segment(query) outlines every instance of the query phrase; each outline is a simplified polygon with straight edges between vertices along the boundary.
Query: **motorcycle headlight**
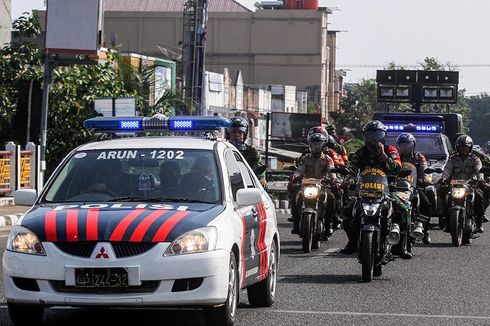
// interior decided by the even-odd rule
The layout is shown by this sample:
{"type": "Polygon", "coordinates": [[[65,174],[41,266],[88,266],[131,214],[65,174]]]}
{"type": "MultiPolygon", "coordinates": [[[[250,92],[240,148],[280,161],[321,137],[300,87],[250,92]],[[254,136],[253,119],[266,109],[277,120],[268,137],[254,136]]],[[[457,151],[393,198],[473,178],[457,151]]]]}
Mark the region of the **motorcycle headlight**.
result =
{"type": "Polygon", "coordinates": [[[466,189],[465,188],[461,188],[455,187],[452,190],[452,197],[458,199],[460,199],[464,197],[466,193],[466,189]]]}
{"type": "Polygon", "coordinates": [[[205,227],[199,229],[193,230],[186,233],[178,238],[169,246],[164,254],[166,256],[170,256],[203,252],[207,251],[211,251],[215,249],[217,241],[217,231],[215,227],[205,227]]]}
{"type": "Polygon", "coordinates": [[[308,186],[303,190],[303,194],[306,199],[314,199],[318,197],[319,193],[319,189],[315,186],[308,186]]]}
{"type": "Polygon", "coordinates": [[[363,209],[365,215],[370,216],[371,216],[375,215],[378,210],[380,206],[380,203],[372,204],[363,203],[362,205],[363,209]]]}
{"type": "Polygon", "coordinates": [[[7,244],[7,250],[15,252],[36,255],[45,256],[46,254],[44,249],[41,243],[33,232],[26,228],[21,226],[14,226],[9,236],[7,244]]]}

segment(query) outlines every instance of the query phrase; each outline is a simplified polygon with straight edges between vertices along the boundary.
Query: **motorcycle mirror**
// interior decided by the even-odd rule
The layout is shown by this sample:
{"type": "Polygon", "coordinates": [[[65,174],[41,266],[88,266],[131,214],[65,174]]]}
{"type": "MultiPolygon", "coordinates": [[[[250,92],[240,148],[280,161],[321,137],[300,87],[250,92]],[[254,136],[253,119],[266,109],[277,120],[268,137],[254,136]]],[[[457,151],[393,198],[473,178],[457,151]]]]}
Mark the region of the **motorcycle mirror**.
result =
{"type": "Polygon", "coordinates": [[[488,174],[490,173],[490,168],[486,167],[482,167],[484,168],[480,169],[479,173],[488,174]]]}
{"type": "Polygon", "coordinates": [[[265,165],[261,165],[254,169],[254,173],[257,175],[259,175],[265,172],[267,168],[267,166],[265,165]]]}
{"type": "Polygon", "coordinates": [[[297,167],[293,165],[294,166],[290,166],[289,169],[294,172],[295,171],[297,170],[297,167]]]}
{"type": "Polygon", "coordinates": [[[408,176],[412,173],[412,170],[410,169],[400,169],[402,170],[398,173],[398,177],[404,178],[408,176]]]}
{"type": "Polygon", "coordinates": [[[443,172],[443,169],[441,168],[427,168],[423,171],[427,174],[437,173],[439,174],[443,172]]]}
{"type": "Polygon", "coordinates": [[[332,173],[337,173],[343,175],[347,175],[349,174],[349,170],[347,168],[343,167],[336,167],[338,168],[334,168],[329,171],[332,173]]]}

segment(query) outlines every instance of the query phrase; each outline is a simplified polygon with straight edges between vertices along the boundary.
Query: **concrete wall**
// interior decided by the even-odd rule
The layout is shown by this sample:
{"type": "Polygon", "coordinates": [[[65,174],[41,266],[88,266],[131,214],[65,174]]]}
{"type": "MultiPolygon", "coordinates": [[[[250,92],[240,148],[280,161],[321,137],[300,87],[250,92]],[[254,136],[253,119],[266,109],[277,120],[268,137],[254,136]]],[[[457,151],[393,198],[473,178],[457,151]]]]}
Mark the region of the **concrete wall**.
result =
{"type": "Polygon", "coordinates": [[[1,0],[0,5],[0,47],[4,45],[5,43],[9,43],[11,39],[11,27],[12,23],[11,10],[11,0],[1,0]]]}

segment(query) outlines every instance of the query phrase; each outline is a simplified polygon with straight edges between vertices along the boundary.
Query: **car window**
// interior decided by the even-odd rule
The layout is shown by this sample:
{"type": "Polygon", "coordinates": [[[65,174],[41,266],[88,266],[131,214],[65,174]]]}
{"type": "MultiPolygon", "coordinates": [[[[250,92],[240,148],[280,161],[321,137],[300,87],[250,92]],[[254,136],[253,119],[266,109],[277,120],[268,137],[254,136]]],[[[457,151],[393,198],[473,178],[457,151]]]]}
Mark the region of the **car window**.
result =
{"type": "Polygon", "coordinates": [[[253,178],[250,171],[244,163],[241,156],[236,152],[234,152],[235,158],[236,159],[246,186],[248,188],[254,188],[255,186],[254,181],[253,183],[253,178]]]}
{"type": "Polygon", "coordinates": [[[243,178],[242,173],[234,154],[232,150],[227,150],[225,154],[225,160],[227,167],[232,193],[234,201],[236,201],[236,194],[239,189],[245,188],[245,184],[243,178]]]}
{"type": "Polygon", "coordinates": [[[76,152],[56,176],[54,181],[47,191],[44,200],[48,202],[67,202],[84,201],[91,202],[109,201],[123,197],[137,198],[141,201],[166,197],[173,197],[197,201],[216,202],[221,201],[220,181],[214,152],[210,150],[204,150],[160,148],[156,149],[93,150],[76,152]]]}

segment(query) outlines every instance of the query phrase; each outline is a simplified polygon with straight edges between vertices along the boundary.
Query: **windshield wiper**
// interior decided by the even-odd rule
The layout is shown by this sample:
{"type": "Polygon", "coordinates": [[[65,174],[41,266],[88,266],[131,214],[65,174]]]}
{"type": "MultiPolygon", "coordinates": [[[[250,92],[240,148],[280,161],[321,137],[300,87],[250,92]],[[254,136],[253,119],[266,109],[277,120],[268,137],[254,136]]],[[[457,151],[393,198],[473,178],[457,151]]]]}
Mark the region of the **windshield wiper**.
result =
{"type": "Polygon", "coordinates": [[[207,201],[195,199],[179,197],[175,196],[155,196],[151,197],[137,196],[123,196],[117,197],[107,201],[112,202],[112,201],[135,202],[162,202],[166,201],[173,202],[184,202],[197,203],[214,204],[214,202],[207,201]]]}

